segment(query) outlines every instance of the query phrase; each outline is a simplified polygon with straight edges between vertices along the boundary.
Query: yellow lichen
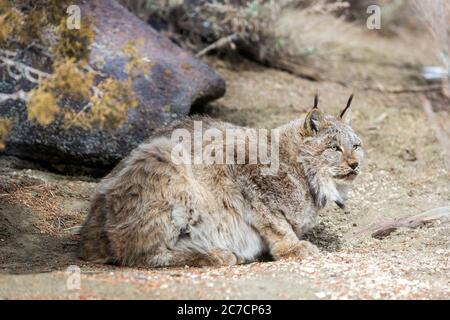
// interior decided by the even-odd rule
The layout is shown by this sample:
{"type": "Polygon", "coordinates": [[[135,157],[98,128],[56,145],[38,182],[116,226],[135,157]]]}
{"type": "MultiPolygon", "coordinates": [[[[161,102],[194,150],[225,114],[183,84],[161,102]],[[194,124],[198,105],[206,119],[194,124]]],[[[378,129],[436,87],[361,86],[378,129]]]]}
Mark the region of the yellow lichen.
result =
{"type": "Polygon", "coordinates": [[[83,100],[81,99],[89,100],[91,89],[94,83],[94,78],[95,76],[93,72],[86,72],[82,71],[73,58],[69,58],[62,61],[56,61],[54,64],[54,71],[52,75],[47,81],[45,85],[56,91],[60,94],[77,100],[83,100]]]}
{"type": "Polygon", "coordinates": [[[60,110],[59,106],[57,104],[57,100],[55,96],[51,91],[47,91],[45,87],[40,86],[29,93],[28,112],[28,118],[30,122],[35,121],[42,125],[48,125],[54,121],[56,117],[60,110]]]}
{"type": "Polygon", "coordinates": [[[72,0],[24,0],[28,2],[32,2],[35,7],[43,10],[43,14],[45,18],[46,23],[54,25],[58,25],[62,20],[66,20],[67,14],[66,9],[75,2],[72,0]]]}
{"type": "Polygon", "coordinates": [[[7,1],[2,0],[0,3],[0,42],[6,42],[11,35],[17,34],[21,33],[25,20],[23,15],[19,11],[14,8],[10,7],[7,1]]]}
{"type": "Polygon", "coordinates": [[[96,126],[102,129],[107,128],[115,129],[123,125],[127,120],[127,111],[128,109],[137,107],[139,103],[134,93],[131,80],[120,81],[109,78],[107,78],[98,85],[97,87],[99,94],[92,97],[89,104],[90,110],[75,113],[72,109],[65,112],[65,120],[67,124],[88,128],[89,127],[96,126]]]}
{"type": "Polygon", "coordinates": [[[148,75],[153,64],[148,58],[139,53],[137,47],[143,45],[145,39],[141,39],[130,41],[123,47],[122,51],[126,56],[128,60],[127,64],[125,66],[125,72],[129,75],[133,77],[137,75],[137,74],[141,74],[148,75]]]}
{"type": "Polygon", "coordinates": [[[54,71],[49,77],[42,80],[39,86],[31,91],[29,95],[28,106],[28,117],[31,122],[35,120],[42,125],[48,125],[53,121],[60,110],[58,103],[62,98],[70,98],[79,101],[90,99],[92,87],[94,83],[94,74],[90,72],[86,72],[82,71],[73,58],[60,61],[56,61],[54,71]]]}
{"type": "Polygon", "coordinates": [[[51,50],[57,59],[64,58],[74,58],[78,61],[87,62],[89,58],[90,50],[90,46],[94,38],[94,34],[91,23],[82,23],[79,29],[68,29],[67,24],[65,19],[62,19],[61,22],[56,30],[57,41],[55,46],[51,50]]]}
{"type": "MultiPolygon", "coordinates": [[[[136,107],[138,103],[133,90],[131,78],[139,72],[150,70],[150,61],[138,53],[136,46],[142,45],[143,40],[130,42],[124,49],[124,53],[128,60],[125,70],[130,76],[128,80],[121,81],[107,78],[95,86],[96,75],[101,75],[85,65],[89,62],[91,45],[94,38],[92,22],[87,15],[82,17],[80,29],[69,29],[67,25],[67,7],[73,2],[69,0],[20,0],[14,1],[0,0],[0,45],[12,51],[20,52],[25,46],[36,46],[53,59],[52,70],[49,76],[41,77],[38,85],[28,93],[27,104],[28,120],[43,125],[50,125],[58,116],[64,118],[66,126],[76,125],[88,128],[95,126],[102,128],[117,128],[127,121],[127,109],[136,107]],[[75,112],[68,104],[81,106],[81,111],[75,112]]],[[[9,128],[4,121],[0,119],[0,146],[3,146],[3,138],[9,128]]]]}
{"type": "Polygon", "coordinates": [[[48,32],[48,27],[52,27],[56,26],[62,21],[66,21],[66,9],[70,4],[71,0],[20,0],[14,1],[0,0],[0,42],[4,43],[26,45],[32,42],[42,42],[41,36],[45,37],[48,32]]]}
{"type": "Polygon", "coordinates": [[[131,79],[123,81],[115,80],[111,78],[107,78],[94,87],[95,73],[83,71],[73,58],[55,62],[55,68],[51,76],[43,80],[38,87],[30,92],[28,104],[28,112],[30,121],[36,121],[42,125],[49,125],[62,110],[66,127],[75,126],[87,128],[97,126],[101,128],[119,128],[127,119],[127,110],[138,106],[138,101],[135,96],[131,79]],[[71,98],[73,103],[81,104],[85,103],[86,108],[83,108],[79,113],[67,108],[60,109],[61,101],[65,98],[71,98]]]}
{"type": "Polygon", "coordinates": [[[6,137],[8,134],[10,130],[11,126],[11,120],[6,118],[0,118],[0,150],[3,150],[5,147],[5,143],[6,137]]]}

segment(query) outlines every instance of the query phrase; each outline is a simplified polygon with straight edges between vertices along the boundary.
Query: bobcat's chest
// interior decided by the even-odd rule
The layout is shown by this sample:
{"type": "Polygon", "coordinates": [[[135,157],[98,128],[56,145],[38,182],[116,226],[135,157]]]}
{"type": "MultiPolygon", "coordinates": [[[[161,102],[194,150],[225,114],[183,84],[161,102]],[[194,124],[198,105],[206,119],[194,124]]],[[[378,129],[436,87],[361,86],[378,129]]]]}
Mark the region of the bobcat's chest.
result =
{"type": "Polygon", "coordinates": [[[306,185],[306,183],[299,177],[295,175],[289,174],[287,176],[292,186],[293,186],[292,191],[284,196],[282,201],[286,215],[294,230],[299,237],[303,236],[307,232],[311,230],[315,226],[317,213],[317,209],[314,202],[314,199],[306,185]]]}

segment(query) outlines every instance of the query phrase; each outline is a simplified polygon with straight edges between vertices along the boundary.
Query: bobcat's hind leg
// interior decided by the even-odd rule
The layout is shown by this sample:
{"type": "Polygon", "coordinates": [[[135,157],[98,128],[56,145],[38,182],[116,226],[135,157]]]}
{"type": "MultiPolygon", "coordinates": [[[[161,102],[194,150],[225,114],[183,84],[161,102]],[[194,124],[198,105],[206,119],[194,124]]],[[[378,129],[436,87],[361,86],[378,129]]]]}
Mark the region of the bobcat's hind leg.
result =
{"type": "Polygon", "coordinates": [[[215,249],[205,253],[201,252],[194,252],[174,250],[168,249],[148,257],[145,261],[147,266],[154,267],[162,267],[175,266],[180,267],[188,265],[189,266],[199,267],[206,266],[229,266],[237,264],[237,258],[231,251],[219,249],[215,249]]]}

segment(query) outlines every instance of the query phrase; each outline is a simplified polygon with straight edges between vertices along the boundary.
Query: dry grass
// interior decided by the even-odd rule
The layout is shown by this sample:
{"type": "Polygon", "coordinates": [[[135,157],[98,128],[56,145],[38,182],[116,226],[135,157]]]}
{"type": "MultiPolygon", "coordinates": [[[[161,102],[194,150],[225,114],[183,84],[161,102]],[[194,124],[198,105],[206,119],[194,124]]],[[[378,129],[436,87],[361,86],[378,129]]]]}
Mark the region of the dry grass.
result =
{"type": "Polygon", "coordinates": [[[81,224],[81,213],[69,212],[61,204],[63,200],[72,194],[76,194],[78,198],[88,200],[88,195],[84,195],[79,192],[79,188],[78,184],[68,183],[62,186],[56,182],[45,182],[41,180],[32,178],[27,175],[15,175],[0,178],[7,179],[2,184],[0,188],[0,199],[4,201],[30,209],[37,216],[33,220],[33,225],[39,233],[49,235],[61,235],[65,229],[81,224]]]}
{"type": "Polygon", "coordinates": [[[450,10],[450,3],[445,0],[413,0],[412,3],[416,10],[418,17],[423,23],[434,39],[438,55],[439,54],[448,52],[450,44],[448,31],[449,29],[448,21],[450,10]]]}
{"type": "Polygon", "coordinates": [[[403,32],[399,30],[399,36],[394,43],[390,38],[381,37],[377,32],[365,28],[365,24],[358,21],[351,23],[342,18],[327,14],[312,15],[300,10],[291,10],[284,12],[277,24],[277,35],[287,37],[291,40],[290,44],[299,54],[308,55],[315,59],[324,59],[346,61],[353,59],[359,59],[370,58],[387,63],[414,64],[432,59],[428,41],[424,41],[428,35],[419,32],[412,37],[410,32],[403,32]],[[418,36],[422,41],[416,41],[418,36]],[[403,45],[398,45],[399,41],[403,45]]]}
{"type": "MultiPolygon", "coordinates": [[[[449,26],[450,2],[443,0],[414,0],[413,4],[416,9],[418,16],[424,24],[434,40],[433,47],[435,54],[440,60],[444,70],[450,70],[450,64],[449,55],[450,51],[449,26]]],[[[443,93],[448,97],[450,97],[450,89],[449,76],[442,78],[443,93]]]]}

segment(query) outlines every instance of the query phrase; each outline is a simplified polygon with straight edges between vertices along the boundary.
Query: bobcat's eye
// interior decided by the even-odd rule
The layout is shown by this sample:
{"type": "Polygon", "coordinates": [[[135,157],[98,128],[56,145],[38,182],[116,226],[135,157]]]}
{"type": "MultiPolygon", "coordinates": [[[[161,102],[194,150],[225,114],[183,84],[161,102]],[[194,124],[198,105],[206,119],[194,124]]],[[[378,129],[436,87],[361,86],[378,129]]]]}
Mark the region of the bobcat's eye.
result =
{"type": "Polygon", "coordinates": [[[355,144],[354,146],[353,144],[353,149],[356,150],[357,150],[362,146],[359,144],[355,144]]]}
{"type": "Polygon", "coordinates": [[[335,151],[342,152],[343,151],[341,147],[337,145],[333,146],[330,148],[333,149],[335,151]]]}

